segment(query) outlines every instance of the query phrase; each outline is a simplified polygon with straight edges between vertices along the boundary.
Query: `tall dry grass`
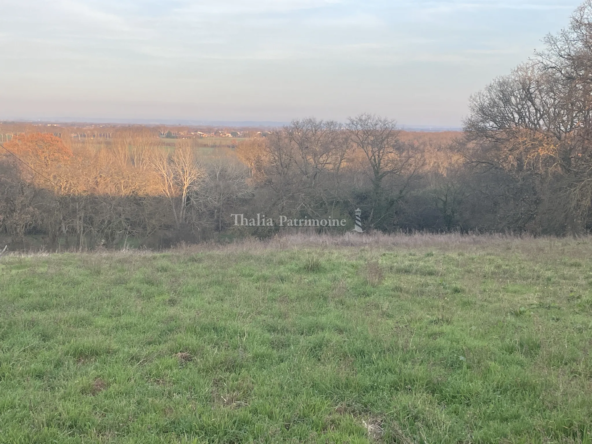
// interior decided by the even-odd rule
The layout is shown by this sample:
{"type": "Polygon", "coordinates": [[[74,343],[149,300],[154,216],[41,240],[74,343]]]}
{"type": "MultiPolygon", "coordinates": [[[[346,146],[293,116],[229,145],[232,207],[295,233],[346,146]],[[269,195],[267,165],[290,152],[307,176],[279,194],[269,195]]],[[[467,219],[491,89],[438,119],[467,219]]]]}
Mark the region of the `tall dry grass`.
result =
{"type": "MultiPolygon", "coordinates": [[[[282,233],[268,239],[246,238],[229,243],[210,242],[198,244],[182,244],[168,250],[157,251],[144,249],[98,250],[81,253],[75,250],[67,253],[72,254],[103,256],[137,256],[167,253],[194,254],[200,252],[245,252],[254,253],[278,250],[355,249],[388,250],[394,249],[415,250],[431,250],[464,252],[468,254],[483,252],[512,253],[532,255],[553,255],[581,259],[589,258],[592,254],[592,236],[562,238],[554,237],[536,237],[528,235],[519,236],[510,234],[463,234],[459,233],[441,234],[420,233],[408,234],[385,234],[377,232],[368,234],[349,233],[338,235],[299,232],[297,233],[282,233]]],[[[50,256],[56,254],[63,254],[45,250],[32,252],[6,252],[0,260],[15,257],[50,256]]]]}

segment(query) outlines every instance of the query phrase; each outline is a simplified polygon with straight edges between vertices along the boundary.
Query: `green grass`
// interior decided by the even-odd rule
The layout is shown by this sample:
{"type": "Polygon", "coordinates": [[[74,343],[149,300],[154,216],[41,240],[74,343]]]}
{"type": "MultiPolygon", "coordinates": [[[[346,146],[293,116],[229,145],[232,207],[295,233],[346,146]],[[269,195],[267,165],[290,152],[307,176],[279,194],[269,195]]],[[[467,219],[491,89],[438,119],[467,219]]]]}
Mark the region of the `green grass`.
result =
{"type": "Polygon", "coordinates": [[[140,442],[336,442],[444,443],[473,442],[592,442],[592,247],[590,241],[508,241],[471,247],[451,244],[371,247],[229,248],[208,251],[190,250],[158,254],[129,253],[3,257],[0,263],[0,443],[140,442]]]}

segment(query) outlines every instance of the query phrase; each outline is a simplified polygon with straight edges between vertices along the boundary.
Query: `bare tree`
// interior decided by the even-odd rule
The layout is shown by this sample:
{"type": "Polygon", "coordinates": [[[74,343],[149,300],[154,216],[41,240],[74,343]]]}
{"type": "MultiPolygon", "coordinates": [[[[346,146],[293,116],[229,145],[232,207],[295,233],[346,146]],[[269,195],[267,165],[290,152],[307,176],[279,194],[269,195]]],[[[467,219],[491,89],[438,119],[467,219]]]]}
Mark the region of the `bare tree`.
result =
{"type": "Polygon", "coordinates": [[[204,211],[212,215],[217,232],[221,232],[224,227],[224,222],[233,211],[232,207],[236,205],[242,200],[249,199],[252,195],[252,190],[247,186],[248,172],[247,167],[242,164],[238,161],[231,158],[221,157],[216,157],[205,162],[203,166],[205,171],[206,176],[199,191],[194,199],[199,202],[204,211]]]}
{"type": "Polygon", "coordinates": [[[181,199],[178,217],[178,223],[186,223],[186,218],[189,192],[195,190],[205,175],[203,171],[198,167],[195,152],[189,141],[184,140],[178,143],[171,157],[172,164],[172,168],[177,186],[180,192],[181,199]]]}
{"type": "Polygon", "coordinates": [[[347,133],[339,123],[311,118],[294,122],[281,130],[272,132],[267,138],[266,151],[262,157],[266,162],[264,170],[264,186],[271,191],[268,201],[269,210],[283,214],[287,211],[294,215],[304,212],[309,215],[324,215],[334,212],[344,200],[343,188],[340,184],[342,177],[341,172],[351,147],[347,133]]]}
{"type": "Polygon", "coordinates": [[[269,152],[269,148],[267,146],[268,140],[263,137],[255,137],[239,142],[239,143],[235,151],[237,158],[248,167],[250,171],[250,181],[254,185],[262,183],[265,179],[265,168],[268,163],[267,153],[269,152]]]}
{"type": "Polygon", "coordinates": [[[570,204],[558,211],[558,217],[563,217],[563,211],[571,212],[571,221],[565,226],[573,226],[577,232],[590,223],[590,208],[592,204],[592,0],[587,0],[573,15],[570,26],[555,36],[547,36],[545,50],[538,53],[535,59],[513,71],[510,75],[497,79],[471,99],[471,115],[465,124],[466,133],[473,146],[472,161],[488,168],[499,168],[522,179],[529,175],[539,190],[552,188],[563,195],[563,201],[570,204]],[[550,184],[563,184],[558,188],[550,184]]]}
{"type": "Polygon", "coordinates": [[[408,146],[400,141],[400,132],[395,121],[368,114],[362,114],[349,120],[347,126],[352,141],[355,147],[363,153],[367,162],[370,173],[371,190],[368,221],[373,227],[384,226],[389,215],[399,199],[403,197],[409,179],[415,174],[421,163],[419,152],[415,156],[410,151],[408,146]],[[396,178],[402,179],[407,176],[396,192],[391,189],[385,189],[385,180],[396,178]]]}
{"type": "Polygon", "coordinates": [[[176,226],[179,227],[180,223],[178,215],[176,200],[177,190],[175,179],[175,172],[170,160],[170,154],[164,150],[157,150],[151,153],[150,160],[152,167],[159,179],[159,189],[161,194],[169,201],[176,226]]]}

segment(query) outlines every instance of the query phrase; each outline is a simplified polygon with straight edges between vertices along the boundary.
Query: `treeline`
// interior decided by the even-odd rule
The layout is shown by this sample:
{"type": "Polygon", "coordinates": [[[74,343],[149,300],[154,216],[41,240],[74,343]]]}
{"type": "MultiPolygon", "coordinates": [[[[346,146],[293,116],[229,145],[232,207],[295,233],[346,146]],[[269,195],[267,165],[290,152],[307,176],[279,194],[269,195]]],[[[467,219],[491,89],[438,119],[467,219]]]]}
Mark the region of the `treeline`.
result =
{"type": "Polygon", "coordinates": [[[119,128],[108,139],[80,142],[65,136],[27,132],[5,141],[0,166],[0,230],[16,247],[34,245],[86,248],[128,245],[164,247],[181,242],[195,242],[248,235],[267,236],[274,234],[278,227],[235,227],[232,213],[254,218],[258,213],[269,218],[332,218],[353,220],[355,208],[361,208],[365,230],[446,232],[450,231],[505,232],[563,236],[590,232],[592,223],[592,0],[588,0],[576,11],[568,29],[546,39],[546,49],[508,75],[496,80],[471,99],[471,111],[463,133],[411,133],[399,131],[392,120],[366,114],[351,118],[344,124],[313,119],[294,121],[290,126],[239,143],[236,149],[202,149],[190,140],[179,140],[164,148],[157,130],[148,128],[119,128]]]}
{"type": "Polygon", "coordinates": [[[174,148],[163,146],[156,130],[148,128],[135,128],[116,131],[111,140],[81,144],[51,134],[29,133],[21,134],[4,144],[4,153],[0,162],[0,226],[3,232],[11,238],[16,247],[39,244],[53,248],[61,245],[67,248],[93,248],[99,246],[144,245],[152,247],[168,246],[179,241],[193,242],[204,239],[214,223],[201,220],[203,214],[217,211],[220,194],[215,188],[215,183],[221,181],[225,173],[241,171],[243,184],[246,179],[246,171],[239,161],[224,155],[203,160],[190,140],[179,140],[174,148]]]}
{"type": "Polygon", "coordinates": [[[281,215],[292,218],[353,218],[353,212],[358,206],[364,210],[364,222],[367,227],[387,231],[397,229],[402,202],[409,196],[414,184],[425,172],[436,172],[443,164],[428,165],[425,158],[450,163],[461,156],[451,156],[446,147],[459,137],[454,134],[428,134],[411,136],[398,131],[394,122],[363,114],[346,125],[309,119],[295,122],[286,128],[240,143],[236,150],[203,148],[188,140],[177,140],[174,147],[163,146],[157,130],[143,127],[119,129],[107,140],[91,140],[84,143],[67,137],[33,131],[22,133],[5,143],[0,162],[0,229],[10,240],[13,248],[29,248],[34,245],[56,248],[86,248],[143,245],[155,248],[168,246],[181,242],[197,242],[214,238],[250,235],[267,236],[275,233],[275,228],[263,227],[254,229],[234,226],[233,213],[252,217],[258,213],[276,219],[281,215]]]}

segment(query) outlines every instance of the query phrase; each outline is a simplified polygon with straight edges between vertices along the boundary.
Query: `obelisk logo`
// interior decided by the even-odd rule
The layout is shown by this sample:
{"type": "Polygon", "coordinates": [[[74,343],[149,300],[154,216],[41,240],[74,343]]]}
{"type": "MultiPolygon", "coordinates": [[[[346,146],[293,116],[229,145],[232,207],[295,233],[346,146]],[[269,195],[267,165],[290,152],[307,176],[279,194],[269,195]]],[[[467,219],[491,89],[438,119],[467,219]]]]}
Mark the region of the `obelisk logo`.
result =
{"type": "Polygon", "coordinates": [[[358,233],[363,233],[361,218],[361,213],[363,212],[359,208],[355,210],[355,226],[354,231],[358,233]]]}

